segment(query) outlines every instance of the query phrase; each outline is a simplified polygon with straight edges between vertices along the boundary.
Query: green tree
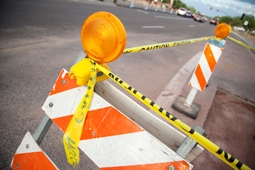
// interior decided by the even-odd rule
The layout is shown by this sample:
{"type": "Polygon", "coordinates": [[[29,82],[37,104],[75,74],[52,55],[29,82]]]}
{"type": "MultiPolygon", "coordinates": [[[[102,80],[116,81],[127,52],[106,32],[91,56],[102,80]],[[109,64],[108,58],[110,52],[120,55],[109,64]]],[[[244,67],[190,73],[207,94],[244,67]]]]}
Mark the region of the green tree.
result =
{"type": "Polygon", "coordinates": [[[251,30],[255,29],[255,20],[253,15],[245,15],[244,19],[241,21],[241,25],[247,29],[251,29],[251,30]],[[248,25],[246,27],[244,24],[245,21],[248,21],[248,25]]]}
{"type": "Polygon", "coordinates": [[[194,7],[190,6],[188,6],[187,9],[190,9],[191,12],[196,13],[196,9],[194,7]]]}
{"type": "Polygon", "coordinates": [[[224,17],[220,17],[219,22],[222,23],[223,22],[228,24],[232,22],[232,18],[228,16],[222,16],[224,17]]]}
{"type": "Polygon", "coordinates": [[[221,16],[223,17],[215,16],[215,17],[219,18],[219,23],[224,22],[231,25],[232,26],[238,26],[243,27],[247,30],[255,30],[255,19],[253,15],[244,15],[246,16],[242,19],[244,20],[240,20],[240,16],[237,16],[232,18],[229,16],[221,16]],[[248,25],[246,27],[244,24],[245,21],[248,21],[248,25]]]}
{"type": "Polygon", "coordinates": [[[241,23],[240,18],[241,17],[237,16],[233,18],[232,26],[241,26],[241,23]]]}
{"type": "Polygon", "coordinates": [[[183,7],[186,8],[187,8],[187,5],[180,0],[174,0],[174,5],[173,6],[178,9],[179,8],[183,7]]]}

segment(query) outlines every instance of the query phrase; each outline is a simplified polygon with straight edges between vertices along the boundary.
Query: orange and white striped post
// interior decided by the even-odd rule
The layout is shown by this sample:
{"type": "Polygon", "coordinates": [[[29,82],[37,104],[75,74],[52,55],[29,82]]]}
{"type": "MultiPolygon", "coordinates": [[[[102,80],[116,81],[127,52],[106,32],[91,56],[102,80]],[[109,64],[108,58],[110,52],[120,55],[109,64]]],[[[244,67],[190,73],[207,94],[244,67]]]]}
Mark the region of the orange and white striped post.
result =
{"type": "Polygon", "coordinates": [[[199,61],[194,71],[190,81],[189,84],[192,88],[189,93],[184,103],[185,106],[190,107],[194,99],[197,92],[197,90],[203,91],[205,88],[216,65],[223,51],[223,50],[225,43],[224,37],[225,39],[231,31],[230,27],[227,24],[223,23],[217,26],[215,30],[216,37],[212,39],[211,38],[207,44],[206,44],[199,61]]]}

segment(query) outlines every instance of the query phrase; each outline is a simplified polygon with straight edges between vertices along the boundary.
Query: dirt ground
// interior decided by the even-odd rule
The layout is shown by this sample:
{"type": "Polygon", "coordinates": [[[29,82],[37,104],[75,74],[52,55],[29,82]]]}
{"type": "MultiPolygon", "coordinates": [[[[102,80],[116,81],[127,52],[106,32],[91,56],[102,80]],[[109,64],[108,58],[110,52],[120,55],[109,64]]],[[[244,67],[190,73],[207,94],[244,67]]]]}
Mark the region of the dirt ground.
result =
{"type": "MultiPolygon", "coordinates": [[[[237,159],[249,167],[255,170],[255,107],[249,104],[244,100],[220,90],[218,90],[215,97],[204,127],[207,138],[237,159]]],[[[233,169],[215,156],[206,150],[204,152],[191,162],[194,166],[194,170],[226,170],[233,169]]]]}

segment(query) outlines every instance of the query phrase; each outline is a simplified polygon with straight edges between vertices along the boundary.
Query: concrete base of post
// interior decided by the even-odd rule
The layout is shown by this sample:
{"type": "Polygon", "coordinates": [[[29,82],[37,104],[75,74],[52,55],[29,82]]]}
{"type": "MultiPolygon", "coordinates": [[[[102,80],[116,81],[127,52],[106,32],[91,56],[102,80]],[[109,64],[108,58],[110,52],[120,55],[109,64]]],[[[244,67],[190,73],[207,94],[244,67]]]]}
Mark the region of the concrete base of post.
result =
{"type": "Polygon", "coordinates": [[[201,105],[198,104],[193,102],[190,106],[191,107],[189,107],[184,104],[186,99],[182,96],[179,96],[175,101],[171,107],[177,111],[193,119],[196,119],[200,109],[201,105]]]}

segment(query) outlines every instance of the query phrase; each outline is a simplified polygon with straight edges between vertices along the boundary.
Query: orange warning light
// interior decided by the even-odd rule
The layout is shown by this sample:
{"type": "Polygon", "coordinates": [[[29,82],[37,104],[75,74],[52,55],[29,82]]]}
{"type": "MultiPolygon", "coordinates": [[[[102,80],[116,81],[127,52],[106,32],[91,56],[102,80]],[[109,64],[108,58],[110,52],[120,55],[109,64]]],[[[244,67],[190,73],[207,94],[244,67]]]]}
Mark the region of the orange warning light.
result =
{"type": "Polygon", "coordinates": [[[227,24],[225,23],[221,23],[220,25],[219,23],[215,29],[215,34],[217,38],[219,38],[223,39],[227,37],[231,31],[231,27],[227,24]]]}
{"type": "Polygon", "coordinates": [[[82,46],[84,50],[88,57],[97,62],[101,64],[104,63],[110,62],[115,60],[122,54],[126,44],[126,32],[124,27],[121,21],[114,15],[108,12],[101,11],[93,14],[88,17],[85,21],[82,26],[81,35],[81,40],[82,46]]]}

